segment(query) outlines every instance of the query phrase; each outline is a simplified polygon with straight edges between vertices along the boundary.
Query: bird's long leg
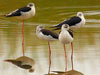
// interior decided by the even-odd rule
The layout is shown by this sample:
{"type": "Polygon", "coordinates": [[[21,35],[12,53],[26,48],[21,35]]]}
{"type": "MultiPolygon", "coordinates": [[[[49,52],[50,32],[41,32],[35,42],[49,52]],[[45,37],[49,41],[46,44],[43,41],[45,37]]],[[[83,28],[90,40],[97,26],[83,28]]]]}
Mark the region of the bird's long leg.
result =
{"type": "Polygon", "coordinates": [[[66,75],[67,67],[67,57],[65,44],[64,43],[64,47],[65,57],[65,75],[66,75]]]}
{"type": "Polygon", "coordinates": [[[51,62],[51,50],[49,41],[48,40],[49,52],[49,66],[48,75],[50,74],[51,62]]]}
{"type": "Polygon", "coordinates": [[[22,29],[22,45],[23,55],[24,57],[24,20],[23,18],[22,29]]]}
{"type": "Polygon", "coordinates": [[[71,42],[71,46],[72,50],[71,57],[72,69],[73,71],[73,42],[71,42]]]}

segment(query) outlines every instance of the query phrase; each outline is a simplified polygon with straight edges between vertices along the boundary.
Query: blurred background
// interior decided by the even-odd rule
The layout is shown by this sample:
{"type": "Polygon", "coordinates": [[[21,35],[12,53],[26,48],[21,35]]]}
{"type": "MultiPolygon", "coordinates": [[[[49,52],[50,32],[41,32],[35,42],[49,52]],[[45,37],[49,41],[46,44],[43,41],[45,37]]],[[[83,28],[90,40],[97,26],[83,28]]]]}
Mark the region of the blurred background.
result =
{"type": "MultiPolygon", "coordinates": [[[[86,25],[82,28],[78,29],[74,34],[74,69],[81,72],[85,75],[100,75],[100,1],[98,0],[53,0],[0,0],[0,59],[1,57],[0,64],[0,75],[8,75],[6,74],[13,75],[43,75],[48,73],[49,58],[48,45],[46,41],[41,40],[36,37],[35,30],[37,25],[42,25],[50,29],[49,27],[53,25],[55,25],[71,17],[72,16],[76,15],[76,13],[80,11],[84,13],[86,20],[86,25]],[[33,17],[27,20],[25,20],[24,33],[25,31],[24,37],[25,35],[25,55],[35,60],[35,72],[31,73],[30,73],[27,71],[17,67],[16,66],[9,63],[4,62],[5,59],[11,58],[16,58],[22,56],[22,34],[21,30],[22,26],[22,21],[15,18],[7,18],[3,16],[2,15],[6,14],[18,8],[25,6],[30,2],[34,2],[35,3],[36,11],[36,15],[33,17]]],[[[51,71],[64,71],[65,66],[64,59],[64,52],[62,44],[58,41],[51,42],[52,58],[52,62],[51,71]]],[[[67,57],[68,63],[68,70],[71,70],[71,61],[70,57],[71,53],[71,48],[70,44],[66,45],[66,46],[68,58],[67,57]]],[[[59,33],[59,31],[56,32],[59,33]]]]}

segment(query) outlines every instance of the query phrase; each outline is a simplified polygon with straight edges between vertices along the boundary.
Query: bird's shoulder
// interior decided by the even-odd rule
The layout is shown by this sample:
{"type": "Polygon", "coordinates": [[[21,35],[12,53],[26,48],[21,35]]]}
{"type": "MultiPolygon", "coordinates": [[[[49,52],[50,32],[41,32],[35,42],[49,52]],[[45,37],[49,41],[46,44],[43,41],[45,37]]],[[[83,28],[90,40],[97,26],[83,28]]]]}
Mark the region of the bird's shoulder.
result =
{"type": "Polygon", "coordinates": [[[63,22],[56,26],[56,27],[60,26],[60,28],[63,24],[67,24],[71,26],[80,22],[81,20],[81,18],[77,16],[74,16],[68,19],[63,21],[63,22]]]}
{"type": "Polygon", "coordinates": [[[45,35],[50,35],[56,38],[58,38],[58,34],[50,30],[44,29],[42,29],[41,32],[45,35]]]}
{"type": "Polygon", "coordinates": [[[47,35],[53,34],[54,32],[47,29],[42,29],[41,32],[47,35]]]}
{"type": "Polygon", "coordinates": [[[19,12],[26,12],[31,10],[31,8],[29,7],[24,7],[20,8],[16,11],[19,12]]]}
{"type": "Polygon", "coordinates": [[[81,18],[77,16],[74,16],[72,17],[68,20],[75,21],[81,21],[81,18]]]}
{"type": "Polygon", "coordinates": [[[71,26],[76,24],[80,22],[81,20],[81,18],[77,16],[74,16],[64,21],[63,24],[67,24],[71,26]]]}

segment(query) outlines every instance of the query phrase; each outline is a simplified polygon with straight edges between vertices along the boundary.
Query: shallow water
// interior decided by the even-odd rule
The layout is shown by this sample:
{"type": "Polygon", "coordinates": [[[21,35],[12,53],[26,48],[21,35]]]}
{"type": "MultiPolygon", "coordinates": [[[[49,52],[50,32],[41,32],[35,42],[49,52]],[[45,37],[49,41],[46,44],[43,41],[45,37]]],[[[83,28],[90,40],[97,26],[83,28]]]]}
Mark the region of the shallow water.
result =
{"type": "MultiPolygon", "coordinates": [[[[16,0],[0,0],[0,59],[1,57],[0,64],[0,75],[8,75],[6,74],[13,75],[43,75],[47,73],[48,73],[48,63],[49,58],[48,51],[48,46],[46,41],[41,40],[37,38],[35,33],[35,29],[37,25],[42,25],[47,27],[45,28],[50,28],[48,27],[57,24],[70,17],[74,15],[79,11],[82,11],[84,14],[87,22],[85,26],[84,27],[77,30],[74,34],[74,69],[83,73],[85,74],[83,75],[99,75],[100,73],[100,28],[100,1],[98,0],[74,0],[76,1],[70,0],[47,0],[33,0],[35,1],[29,0],[24,1],[16,0]],[[10,12],[15,9],[25,5],[30,2],[34,2],[36,6],[36,15],[32,18],[25,21],[24,31],[25,33],[25,55],[34,59],[36,64],[35,65],[35,71],[34,73],[30,73],[27,71],[19,68],[11,64],[7,63],[6,64],[3,60],[7,59],[8,58],[16,58],[20,56],[22,56],[22,47],[21,42],[22,44],[21,26],[22,22],[19,20],[14,19],[16,18],[6,18],[1,15],[3,15],[10,12]]],[[[52,54],[52,64],[51,71],[64,71],[64,65],[65,67],[64,60],[64,52],[62,44],[58,41],[54,42],[51,42],[52,54]]],[[[71,70],[71,62],[70,57],[71,49],[70,45],[66,45],[67,52],[68,58],[67,57],[68,63],[68,70],[71,70]]]]}

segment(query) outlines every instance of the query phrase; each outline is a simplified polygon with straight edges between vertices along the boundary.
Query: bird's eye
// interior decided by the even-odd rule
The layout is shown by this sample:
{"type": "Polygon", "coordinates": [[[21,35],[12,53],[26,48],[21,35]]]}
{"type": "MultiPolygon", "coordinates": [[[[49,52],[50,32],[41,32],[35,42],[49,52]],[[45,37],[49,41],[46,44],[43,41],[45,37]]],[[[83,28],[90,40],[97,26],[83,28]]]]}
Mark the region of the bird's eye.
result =
{"type": "Polygon", "coordinates": [[[80,12],[79,16],[83,15],[81,14],[80,12]]]}
{"type": "Polygon", "coordinates": [[[29,6],[33,6],[33,4],[29,4],[29,6]]]}

